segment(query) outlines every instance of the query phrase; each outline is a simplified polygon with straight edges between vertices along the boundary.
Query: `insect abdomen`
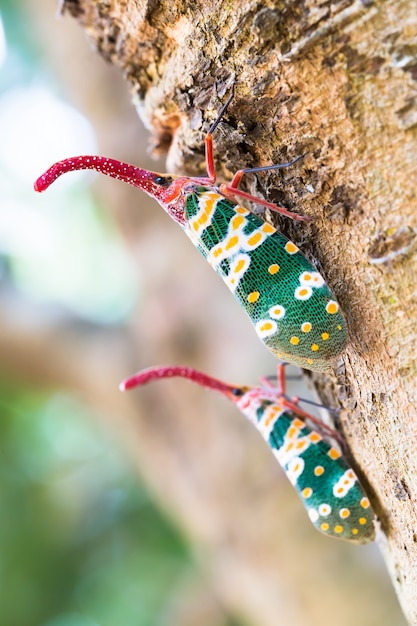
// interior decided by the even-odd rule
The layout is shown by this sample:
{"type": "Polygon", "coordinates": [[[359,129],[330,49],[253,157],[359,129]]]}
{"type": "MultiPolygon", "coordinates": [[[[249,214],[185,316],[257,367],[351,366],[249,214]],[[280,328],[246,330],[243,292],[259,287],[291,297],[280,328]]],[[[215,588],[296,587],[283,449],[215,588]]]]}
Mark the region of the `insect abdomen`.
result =
{"type": "Polygon", "coordinates": [[[265,439],[299,495],[311,521],[318,530],[327,535],[360,543],[366,543],[373,540],[375,535],[374,516],[368,499],[354,472],[337,450],[323,440],[318,432],[311,429],[295,414],[282,408],[279,404],[266,400],[258,408],[255,424],[265,439]]]}
{"type": "Polygon", "coordinates": [[[273,227],[241,206],[234,204],[215,191],[204,188],[199,188],[186,198],[187,233],[216,271],[224,280],[248,314],[259,337],[278,358],[306,368],[323,371],[330,368],[333,360],[345,346],[347,337],[345,321],[337,303],[321,276],[295,245],[273,227]]]}

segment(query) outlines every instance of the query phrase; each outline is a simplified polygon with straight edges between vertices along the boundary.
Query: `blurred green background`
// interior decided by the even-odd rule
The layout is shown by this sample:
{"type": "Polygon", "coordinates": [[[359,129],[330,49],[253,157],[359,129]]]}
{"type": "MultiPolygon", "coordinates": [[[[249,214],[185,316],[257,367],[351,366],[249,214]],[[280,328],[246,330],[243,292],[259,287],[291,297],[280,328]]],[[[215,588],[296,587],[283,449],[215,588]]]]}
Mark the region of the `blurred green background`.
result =
{"type": "Polygon", "coordinates": [[[143,487],[130,471],[121,454],[102,430],[96,427],[86,406],[62,392],[47,396],[32,389],[14,388],[10,385],[1,389],[0,489],[1,493],[0,536],[1,551],[0,600],[2,625],[89,626],[95,624],[155,624],[165,608],[160,598],[170,596],[179,572],[191,567],[184,544],[155,508],[143,487]]]}
{"type": "MultiPolygon", "coordinates": [[[[194,570],[185,543],[156,507],[129,462],[104,427],[99,427],[93,412],[80,397],[62,390],[26,384],[28,376],[18,380],[10,370],[3,350],[0,396],[0,626],[43,626],[150,625],[169,622],[166,611],[180,579],[194,570]]],[[[115,230],[85,184],[64,183],[47,197],[38,211],[32,185],[36,176],[55,159],[78,150],[97,152],[95,133],[90,124],[66,99],[65,88],[51,67],[38,22],[32,14],[39,7],[39,21],[48,10],[52,19],[56,16],[57,6],[1,1],[0,6],[0,245],[1,295],[3,307],[14,306],[14,300],[30,303],[47,319],[49,305],[92,324],[118,324],[130,313],[136,295],[132,288],[129,261],[115,230]],[[64,246],[72,253],[70,258],[60,252],[64,246]],[[97,275],[105,276],[107,280],[97,280],[97,275]]]]}

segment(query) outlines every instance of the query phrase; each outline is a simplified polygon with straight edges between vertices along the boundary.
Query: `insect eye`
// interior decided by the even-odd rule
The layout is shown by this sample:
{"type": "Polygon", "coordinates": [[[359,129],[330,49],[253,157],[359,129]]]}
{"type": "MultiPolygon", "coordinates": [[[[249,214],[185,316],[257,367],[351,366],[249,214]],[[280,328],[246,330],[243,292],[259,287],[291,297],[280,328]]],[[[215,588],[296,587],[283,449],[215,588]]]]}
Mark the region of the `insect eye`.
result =
{"type": "Polygon", "coordinates": [[[165,187],[169,186],[172,181],[172,177],[168,176],[156,176],[154,180],[155,183],[163,187],[165,187]]]}
{"type": "Polygon", "coordinates": [[[240,388],[234,388],[231,393],[235,396],[237,397],[245,395],[244,394],[244,390],[240,388]]]}

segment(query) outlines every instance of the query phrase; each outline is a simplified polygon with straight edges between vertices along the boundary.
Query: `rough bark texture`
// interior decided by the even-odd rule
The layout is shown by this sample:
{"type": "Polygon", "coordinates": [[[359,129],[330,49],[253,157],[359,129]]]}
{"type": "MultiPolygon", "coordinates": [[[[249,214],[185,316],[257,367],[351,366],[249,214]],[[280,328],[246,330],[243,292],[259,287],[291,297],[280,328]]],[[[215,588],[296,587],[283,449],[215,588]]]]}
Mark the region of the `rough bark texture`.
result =
{"type": "MultiPolygon", "coordinates": [[[[220,174],[227,179],[238,168],[286,161],[302,153],[307,156],[292,169],[247,181],[248,189],[280,204],[315,217],[313,225],[292,225],[281,219],[280,225],[320,268],[345,311],[350,331],[350,343],[332,376],[313,376],[326,404],[341,404],[340,426],[348,442],[354,465],[367,487],[382,528],[378,539],[408,623],[417,625],[417,464],[416,361],[415,357],[417,304],[414,285],[417,272],[416,248],[417,54],[417,6],[411,0],[322,2],[318,0],[271,2],[170,2],[66,0],[61,9],[81,21],[99,52],[122,70],[130,85],[142,118],[152,129],[158,151],[169,149],[168,169],[194,174],[204,170],[203,136],[235,80],[237,95],[215,137],[220,174]]],[[[286,528],[300,523],[289,512],[283,521],[278,502],[257,501],[259,491],[273,488],[257,475],[247,476],[247,497],[235,502],[231,496],[238,469],[226,481],[218,466],[208,470],[205,459],[176,457],[171,448],[189,449],[181,437],[189,437],[184,425],[168,439],[163,473],[154,467],[153,486],[191,535],[197,538],[226,606],[252,623],[274,625],[278,609],[283,623],[306,624],[326,623],[311,609],[308,617],[283,599],[296,583],[310,608],[309,583],[314,566],[318,579],[326,568],[321,560],[336,547],[320,542],[304,556],[303,572],[278,572],[288,549],[285,539],[272,548],[273,535],[286,536],[286,528]],[[262,511],[263,527],[251,527],[251,499],[262,511]],[[200,498],[189,498],[189,476],[200,498]]],[[[141,425],[148,446],[142,450],[142,464],[149,478],[153,452],[159,445],[158,428],[141,425]]],[[[216,454],[226,459],[233,434],[225,428],[224,449],[216,448],[216,454]]],[[[211,440],[210,423],[199,432],[200,441],[211,440]]],[[[169,433],[168,416],[160,417],[159,429],[169,433]]],[[[188,398],[198,405],[198,392],[187,387],[188,398]]],[[[381,623],[381,615],[375,615],[360,624],[381,623]]],[[[150,391],[147,410],[156,417],[152,406],[155,396],[150,391]]],[[[239,344],[239,360],[251,358],[239,344]]],[[[164,411],[175,412],[168,394],[164,411]]],[[[340,625],[354,623],[343,615],[337,618],[340,625]]],[[[248,453],[235,441],[237,457],[248,453]]],[[[278,480],[271,461],[271,482],[278,480]]],[[[157,360],[163,361],[170,352],[165,350],[157,360]]],[[[257,449],[248,455],[256,462],[257,449]]],[[[161,234],[162,245],[171,245],[161,234]]]]}

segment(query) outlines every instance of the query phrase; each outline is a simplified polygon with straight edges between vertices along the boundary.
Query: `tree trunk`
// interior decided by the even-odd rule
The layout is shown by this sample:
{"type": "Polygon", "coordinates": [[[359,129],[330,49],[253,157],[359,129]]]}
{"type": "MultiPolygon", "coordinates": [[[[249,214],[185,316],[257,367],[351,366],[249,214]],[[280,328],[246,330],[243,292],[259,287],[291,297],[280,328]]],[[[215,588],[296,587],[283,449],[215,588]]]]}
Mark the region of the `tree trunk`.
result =
{"type": "MultiPolygon", "coordinates": [[[[417,273],[416,244],[417,58],[417,5],[412,0],[311,2],[296,0],[264,4],[243,2],[153,2],[66,0],[61,9],[80,20],[100,53],[123,71],[131,86],[141,116],[152,128],[156,150],[169,150],[169,170],[192,174],[204,172],[203,136],[235,81],[236,96],[225,120],[216,131],[215,142],[219,174],[226,179],[238,168],[283,162],[305,154],[295,166],[278,174],[269,173],[246,181],[249,191],[316,219],[311,225],[297,224],[271,216],[319,267],[346,314],[350,337],[348,348],[339,360],[333,376],[313,375],[324,403],[341,406],[340,427],[348,443],[352,461],[367,488],[382,529],[378,539],[408,623],[417,625],[417,456],[414,451],[417,432],[415,351],[417,308],[414,285],[417,273]]],[[[178,492],[168,495],[184,525],[200,536],[226,605],[257,624],[272,624],[283,604],[276,591],[274,550],[257,573],[245,558],[236,558],[239,541],[262,550],[254,540],[257,532],[248,521],[231,526],[229,505],[217,503],[228,496],[217,473],[207,469],[201,457],[189,462],[198,487],[207,487],[206,471],[218,489],[216,505],[203,490],[199,495],[204,502],[198,514],[173,479],[157,469],[153,487],[166,497],[164,479],[178,492]],[[224,535],[217,536],[205,515],[212,507],[220,516],[224,535]],[[269,602],[255,590],[258,585],[270,591],[269,602]],[[238,584],[244,597],[234,597],[238,584]],[[228,546],[220,546],[229,531],[228,546]]],[[[286,535],[286,522],[273,509],[263,529],[265,551],[276,534],[286,535]]],[[[175,467],[175,456],[170,457],[169,473],[186,476],[188,463],[175,467]]],[[[281,623],[316,624],[290,612],[281,623]]],[[[148,393],[148,410],[155,415],[154,403],[160,390],[148,393]]],[[[239,360],[252,359],[243,344],[238,344],[239,360]]],[[[199,393],[187,387],[184,392],[198,404],[199,393]]],[[[173,409],[167,400],[162,409],[172,415],[173,409]]],[[[253,509],[241,510],[242,517],[250,518],[253,509]]],[[[305,587],[312,572],[300,577],[305,587]]],[[[248,482],[258,488],[256,473],[248,482]]],[[[207,337],[219,341],[211,329],[207,337]]],[[[297,580],[292,572],[286,583],[297,580]]],[[[151,453],[146,461],[152,467],[151,453]]]]}

